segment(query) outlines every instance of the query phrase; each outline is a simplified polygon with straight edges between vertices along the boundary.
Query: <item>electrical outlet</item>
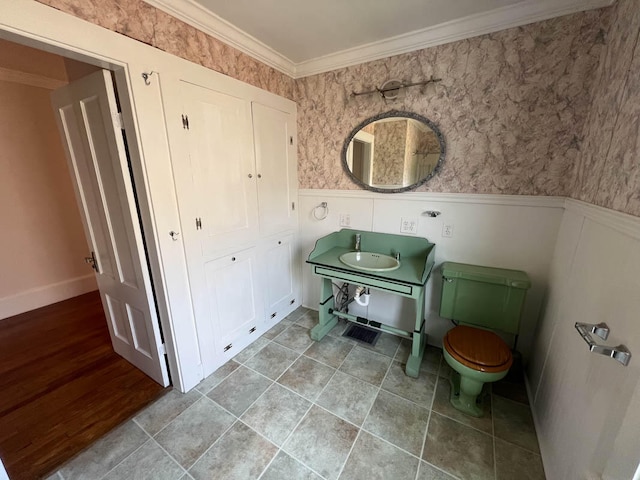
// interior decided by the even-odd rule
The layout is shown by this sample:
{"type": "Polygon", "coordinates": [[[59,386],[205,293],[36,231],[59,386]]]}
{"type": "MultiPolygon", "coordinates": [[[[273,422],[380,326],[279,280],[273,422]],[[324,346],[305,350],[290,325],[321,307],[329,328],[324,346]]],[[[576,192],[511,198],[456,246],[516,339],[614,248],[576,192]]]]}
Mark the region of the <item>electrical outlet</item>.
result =
{"type": "Polygon", "coordinates": [[[452,237],[453,235],[453,230],[454,226],[452,225],[443,224],[442,233],[442,237],[452,237]]]}
{"type": "Polygon", "coordinates": [[[401,223],[400,232],[402,233],[417,234],[417,217],[401,217],[401,223]]]}
{"type": "Polygon", "coordinates": [[[339,225],[342,227],[349,227],[351,226],[350,219],[350,214],[346,213],[347,214],[343,213],[340,214],[339,225]]]}

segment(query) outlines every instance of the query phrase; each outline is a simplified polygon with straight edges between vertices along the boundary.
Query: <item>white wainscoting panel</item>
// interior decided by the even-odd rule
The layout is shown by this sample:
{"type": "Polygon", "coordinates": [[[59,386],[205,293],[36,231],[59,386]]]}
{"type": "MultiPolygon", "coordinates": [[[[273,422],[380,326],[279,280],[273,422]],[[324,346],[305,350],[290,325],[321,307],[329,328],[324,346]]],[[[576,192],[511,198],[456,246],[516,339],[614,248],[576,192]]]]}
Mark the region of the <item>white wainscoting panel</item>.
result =
{"type": "Polygon", "coordinates": [[[555,479],[595,478],[610,479],[631,479],[640,462],[640,382],[640,218],[627,215],[573,200],[567,200],[551,267],[549,293],[541,315],[539,332],[532,354],[527,379],[539,441],[547,478],[555,479]],[[631,363],[625,367],[611,358],[592,353],[574,327],[575,322],[596,323],[605,321],[611,329],[607,341],[594,337],[598,342],[611,346],[625,344],[632,353],[631,363]]]}
{"type": "MultiPolygon", "coordinates": [[[[439,266],[445,261],[452,261],[523,270],[529,274],[533,285],[528,294],[522,321],[518,348],[526,358],[529,353],[546,287],[550,264],[563,212],[564,199],[552,197],[530,197],[524,196],[417,193],[391,195],[360,191],[300,190],[300,217],[301,255],[304,262],[319,237],[340,229],[340,214],[349,214],[353,229],[399,234],[402,218],[418,219],[417,235],[428,239],[436,245],[436,268],[427,287],[426,305],[428,342],[438,346],[452,323],[438,316],[441,282],[439,266]],[[325,220],[319,221],[312,216],[312,208],[326,200],[330,214],[325,220]],[[442,237],[443,224],[453,225],[453,237],[442,237]],[[439,210],[442,214],[432,219],[421,214],[427,210],[439,210]]],[[[392,294],[374,291],[368,308],[350,305],[350,312],[406,329],[413,329],[413,303],[392,294]]],[[[319,279],[312,274],[309,266],[303,263],[303,305],[317,310],[319,291],[319,279]]]]}

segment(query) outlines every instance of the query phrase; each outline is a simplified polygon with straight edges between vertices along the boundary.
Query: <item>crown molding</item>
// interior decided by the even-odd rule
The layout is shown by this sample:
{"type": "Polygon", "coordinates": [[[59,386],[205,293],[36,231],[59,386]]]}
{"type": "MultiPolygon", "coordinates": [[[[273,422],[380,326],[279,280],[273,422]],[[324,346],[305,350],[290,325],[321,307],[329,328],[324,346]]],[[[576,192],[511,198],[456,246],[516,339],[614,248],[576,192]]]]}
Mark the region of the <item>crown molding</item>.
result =
{"type": "Polygon", "coordinates": [[[431,27],[345,50],[296,64],[295,78],[299,78],[414,51],[470,38],[578,12],[612,5],[615,0],[568,0],[542,1],[528,0],[516,4],[465,17],[431,27]]]}
{"type": "Polygon", "coordinates": [[[192,0],[143,0],[144,2],[161,10],[171,15],[252,57],[273,68],[294,78],[295,64],[287,58],[247,33],[192,0]]]}
{"type": "Polygon", "coordinates": [[[545,20],[556,17],[587,10],[611,6],[616,0],[525,0],[516,4],[461,18],[434,26],[352,48],[295,64],[286,57],[192,0],[143,0],[149,4],[154,6],[249,55],[267,65],[294,78],[300,78],[405,53],[545,20]]]}

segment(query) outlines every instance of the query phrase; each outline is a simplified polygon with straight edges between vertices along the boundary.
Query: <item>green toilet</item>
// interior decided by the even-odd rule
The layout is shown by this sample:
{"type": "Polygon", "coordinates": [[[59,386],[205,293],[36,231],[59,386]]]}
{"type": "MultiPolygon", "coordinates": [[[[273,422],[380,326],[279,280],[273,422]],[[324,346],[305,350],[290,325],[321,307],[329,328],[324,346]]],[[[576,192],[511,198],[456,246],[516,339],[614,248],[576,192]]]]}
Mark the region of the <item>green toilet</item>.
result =
{"type": "Polygon", "coordinates": [[[506,376],[513,362],[511,348],[493,331],[497,331],[517,336],[524,302],[530,282],[526,272],[449,262],[445,262],[442,266],[443,284],[440,309],[440,317],[456,320],[457,326],[447,332],[443,340],[443,354],[446,361],[454,371],[451,381],[452,385],[450,401],[455,408],[467,414],[478,417],[482,416],[482,410],[478,405],[478,397],[485,383],[498,381],[506,376]]]}

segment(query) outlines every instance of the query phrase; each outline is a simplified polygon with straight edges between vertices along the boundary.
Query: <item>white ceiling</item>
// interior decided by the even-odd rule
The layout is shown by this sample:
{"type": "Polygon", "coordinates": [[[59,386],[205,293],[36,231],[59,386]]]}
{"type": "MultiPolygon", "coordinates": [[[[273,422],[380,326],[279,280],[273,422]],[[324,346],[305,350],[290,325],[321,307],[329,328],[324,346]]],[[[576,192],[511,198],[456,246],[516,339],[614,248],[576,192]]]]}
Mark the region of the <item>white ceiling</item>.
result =
{"type": "Polygon", "coordinates": [[[144,0],[149,3],[224,41],[270,65],[296,78],[359,63],[546,19],[579,11],[611,5],[616,0],[322,0],[313,2],[301,0],[144,0]]]}

